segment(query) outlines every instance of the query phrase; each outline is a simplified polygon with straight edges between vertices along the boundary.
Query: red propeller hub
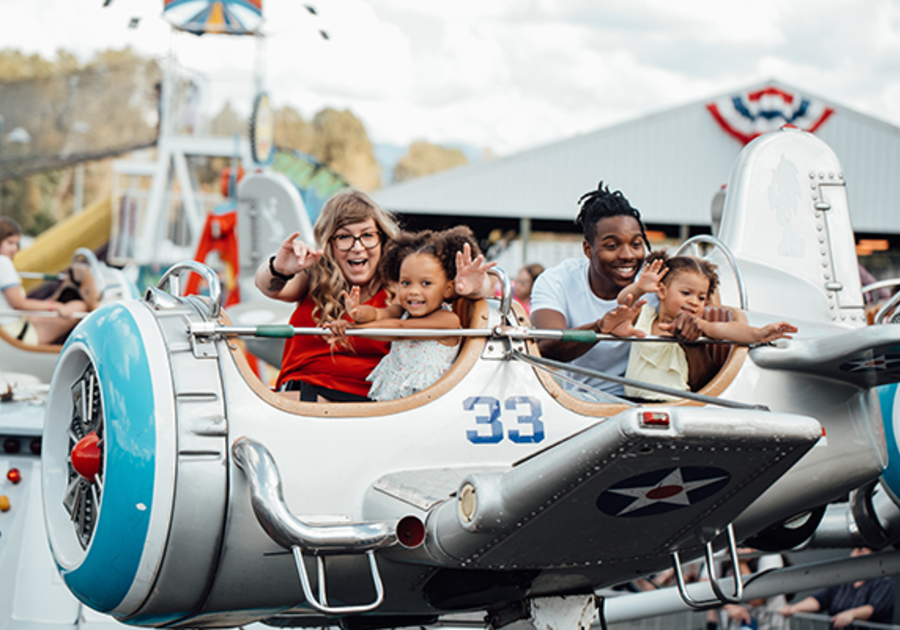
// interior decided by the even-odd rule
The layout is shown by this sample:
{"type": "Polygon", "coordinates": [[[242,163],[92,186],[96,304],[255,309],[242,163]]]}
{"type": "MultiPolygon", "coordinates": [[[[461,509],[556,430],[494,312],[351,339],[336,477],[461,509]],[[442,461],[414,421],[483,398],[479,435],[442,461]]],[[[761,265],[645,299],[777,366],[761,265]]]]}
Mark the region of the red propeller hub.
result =
{"type": "Polygon", "coordinates": [[[93,482],[100,469],[101,455],[100,449],[98,445],[99,439],[95,432],[91,432],[80,440],[73,448],[70,456],[72,465],[77,473],[89,482],[93,482]]]}

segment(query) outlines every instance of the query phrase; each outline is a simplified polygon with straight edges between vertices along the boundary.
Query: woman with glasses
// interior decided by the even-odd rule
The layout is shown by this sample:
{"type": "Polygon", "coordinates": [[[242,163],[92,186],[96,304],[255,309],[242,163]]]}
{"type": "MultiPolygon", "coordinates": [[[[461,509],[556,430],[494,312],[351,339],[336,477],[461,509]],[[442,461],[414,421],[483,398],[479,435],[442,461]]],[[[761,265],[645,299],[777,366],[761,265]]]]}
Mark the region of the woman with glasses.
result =
{"type": "MultiPolygon", "coordinates": [[[[384,243],[398,235],[399,229],[395,217],[381,208],[365,193],[355,190],[345,190],[337,193],[326,202],[314,227],[316,242],[321,249],[315,249],[297,239],[296,232],[284,241],[277,252],[261,265],[255,277],[256,286],[269,298],[298,303],[289,323],[296,327],[317,327],[327,322],[348,318],[342,295],[355,287],[359,287],[360,303],[385,309],[387,297],[378,269],[384,243]]],[[[355,337],[342,344],[332,344],[319,336],[297,336],[286,341],[280,374],[275,387],[281,392],[299,392],[300,401],[366,402],[370,384],[365,378],[388,352],[391,343],[355,337]]],[[[456,294],[477,297],[487,296],[490,288],[483,257],[472,258],[467,248],[457,255],[456,294]]]]}

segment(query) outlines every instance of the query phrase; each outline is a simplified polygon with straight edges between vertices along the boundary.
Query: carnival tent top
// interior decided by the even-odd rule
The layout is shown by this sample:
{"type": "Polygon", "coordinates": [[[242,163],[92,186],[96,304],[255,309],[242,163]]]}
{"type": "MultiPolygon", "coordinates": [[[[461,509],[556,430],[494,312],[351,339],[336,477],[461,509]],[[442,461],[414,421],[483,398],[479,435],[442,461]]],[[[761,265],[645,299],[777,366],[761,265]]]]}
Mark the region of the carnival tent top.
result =
{"type": "Polygon", "coordinates": [[[199,35],[210,33],[241,35],[249,35],[256,34],[262,22],[262,0],[164,0],[164,18],[179,29],[199,35]]]}

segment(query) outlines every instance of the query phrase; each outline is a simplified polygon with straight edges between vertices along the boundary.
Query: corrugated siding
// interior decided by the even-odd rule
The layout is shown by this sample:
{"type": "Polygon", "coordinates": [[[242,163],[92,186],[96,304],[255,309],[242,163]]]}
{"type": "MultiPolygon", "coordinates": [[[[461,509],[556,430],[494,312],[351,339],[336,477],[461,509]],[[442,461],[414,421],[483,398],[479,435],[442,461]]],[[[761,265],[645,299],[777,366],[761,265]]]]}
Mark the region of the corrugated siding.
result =
{"type": "MultiPolygon", "coordinates": [[[[377,192],[374,197],[387,208],[399,212],[472,216],[522,217],[570,220],[577,214],[577,199],[601,180],[624,193],[649,223],[708,225],[711,199],[726,181],[742,145],[722,131],[705,108],[706,101],[675,108],[490,162],[460,168],[415,180],[377,192]]],[[[844,108],[838,108],[817,134],[835,150],[844,170],[854,228],[859,231],[900,234],[900,172],[900,128],[844,108]]]]}

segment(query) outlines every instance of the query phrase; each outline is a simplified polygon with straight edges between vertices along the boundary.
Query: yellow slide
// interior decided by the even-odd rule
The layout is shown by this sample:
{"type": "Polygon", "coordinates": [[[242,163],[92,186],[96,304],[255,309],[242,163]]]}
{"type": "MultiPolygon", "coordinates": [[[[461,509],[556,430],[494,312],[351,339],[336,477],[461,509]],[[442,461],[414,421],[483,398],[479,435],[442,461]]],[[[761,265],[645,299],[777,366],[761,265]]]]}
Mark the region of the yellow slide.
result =
{"type": "MultiPolygon", "coordinates": [[[[74,252],[80,247],[85,247],[93,251],[99,248],[109,241],[112,227],[111,198],[107,197],[88,205],[79,213],[71,216],[38,235],[31,246],[18,252],[14,258],[14,264],[17,270],[22,271],[55,274],[65,270],[70,266],[74,252]]],[[[40,284],[42,280],[24,280],[23,284],[26,292],[40,284]]]]}

